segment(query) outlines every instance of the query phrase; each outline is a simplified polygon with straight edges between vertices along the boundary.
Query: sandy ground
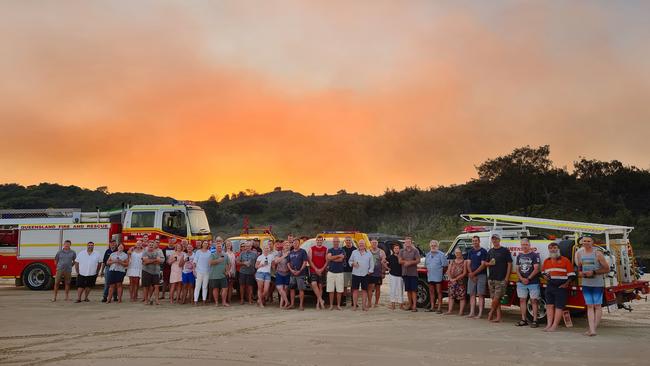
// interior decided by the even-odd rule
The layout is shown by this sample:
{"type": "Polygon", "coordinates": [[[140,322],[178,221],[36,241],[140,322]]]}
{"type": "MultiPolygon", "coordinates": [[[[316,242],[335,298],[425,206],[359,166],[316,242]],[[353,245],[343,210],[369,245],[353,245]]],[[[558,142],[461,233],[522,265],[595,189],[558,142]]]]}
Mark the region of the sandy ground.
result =
{"type": "Polygon", "coordinates": [[[0,286],[0,365],[113,365],[117,364],[166,365],[202,365],[216,362],[221,365],[265,364],[270,365],[502,365],[648,365],[647,347],[650,334],[650,302],[636,302],[632,313],[622,310],[605,316],[597,337],[582,337],[586,319],[574,319],[575,327],[550,335],[540,329],[513,327],[518,317],[518,308],[507,309],[503,324],[492,324],[486,321],[421,312],[392,311],[383,306],[366,313],[348,309],[341,311],[315,311],[311,299],[307,311],[282,311],[274,307],[262,309],[248,305],[225,308],[172,305],[150,306],[129,303],[105,304],[99,302],[101,291],[99,287],[92,292],[90,303],[50,302],[51,293],[31,291],[6,284],[0,286]]]}

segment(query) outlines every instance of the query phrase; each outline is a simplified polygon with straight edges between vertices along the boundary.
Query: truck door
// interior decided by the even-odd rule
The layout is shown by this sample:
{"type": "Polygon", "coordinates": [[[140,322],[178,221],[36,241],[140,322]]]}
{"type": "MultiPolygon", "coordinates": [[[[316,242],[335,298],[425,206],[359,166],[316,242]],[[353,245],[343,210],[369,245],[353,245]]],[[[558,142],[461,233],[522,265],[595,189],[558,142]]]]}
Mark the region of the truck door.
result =
{"type": "Polygon", "coordinates": [[[18,230],[16,229],[2,229],[0,232],[0,276],[16,276],[19,271],[17,260],[18,230]]]}
{"type": "Polygon", "coordinates": [[[187,237],[188,229],[186,216],[184,212],[180,210],[175,210],[173,211],[164,211],[162,214],[162,220],[161,229],[166,233],[168,233],[174,236],[187,237]]]}

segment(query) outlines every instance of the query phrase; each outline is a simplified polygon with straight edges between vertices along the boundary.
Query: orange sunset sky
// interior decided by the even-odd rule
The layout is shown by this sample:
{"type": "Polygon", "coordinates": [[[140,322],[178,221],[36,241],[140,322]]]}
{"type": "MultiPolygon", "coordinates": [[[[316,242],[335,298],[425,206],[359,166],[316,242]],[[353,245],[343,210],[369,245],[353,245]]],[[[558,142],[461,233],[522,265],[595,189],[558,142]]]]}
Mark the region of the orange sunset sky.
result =
{"type": "Polygon", "coordinates": [[[520,146],[550,144],[555,165],[568,166],[580,156],[605,160],[617,159],[644,168],[650,168],[650,34],[649,1],[332,1],[0,1],[0,183],[37,184],[44,181],[93,188],[106,185],[110,191],[134,191],[196,200],[251,188],[263,193],[277,186],[305,193],[333,193],[339,190],[376,194],[413,185],[424,187],[462,183],[475,177],[475,165],[520,146]]]}

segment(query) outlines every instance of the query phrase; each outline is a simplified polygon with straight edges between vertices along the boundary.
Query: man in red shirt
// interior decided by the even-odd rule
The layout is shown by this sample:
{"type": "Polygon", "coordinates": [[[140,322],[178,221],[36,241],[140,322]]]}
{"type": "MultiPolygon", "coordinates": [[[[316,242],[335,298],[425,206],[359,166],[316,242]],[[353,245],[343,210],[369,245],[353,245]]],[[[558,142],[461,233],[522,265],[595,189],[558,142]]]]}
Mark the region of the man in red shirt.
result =
{"type": "Polygon", "coordinates": [[[325,304],[322,298],[324,280],[327,263],[327,249],[323,244],[323,237],[316,237],[316,245],[311,247],[309,253],[310,277],[310,282],[317,300],[316,309],[324,309],[325,304]]]}

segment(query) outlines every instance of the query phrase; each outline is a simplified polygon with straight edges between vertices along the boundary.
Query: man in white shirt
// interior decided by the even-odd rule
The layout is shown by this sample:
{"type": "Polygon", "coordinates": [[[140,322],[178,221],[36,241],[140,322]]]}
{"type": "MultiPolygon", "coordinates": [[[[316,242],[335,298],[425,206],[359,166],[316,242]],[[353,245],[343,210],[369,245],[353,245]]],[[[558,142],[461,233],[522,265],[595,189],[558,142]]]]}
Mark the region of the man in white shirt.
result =
{"type": "Polygon", "coordinates": [[[84,293],[84,301],[89,302],[88,296],[91,288],[95,286],[96,277],[102,264],[102,258],[100,254],[94,251],[94,242],[87,242],[87,250],[81,252],[76,256],[75,263],[75,268],[77,275],[78,299],[74,302],[79,303],[81,302],[82,293],[84,293]]]}

